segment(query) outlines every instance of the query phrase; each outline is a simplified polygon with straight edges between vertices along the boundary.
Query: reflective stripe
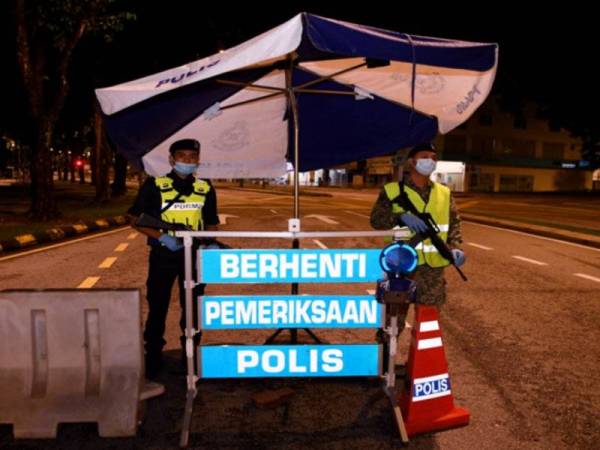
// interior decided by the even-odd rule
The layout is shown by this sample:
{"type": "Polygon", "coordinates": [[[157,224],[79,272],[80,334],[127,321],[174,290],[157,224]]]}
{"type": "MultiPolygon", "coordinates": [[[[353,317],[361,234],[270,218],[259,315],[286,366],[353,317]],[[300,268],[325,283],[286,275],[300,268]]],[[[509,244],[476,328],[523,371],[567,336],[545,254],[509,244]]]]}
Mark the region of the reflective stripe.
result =
{"type": "Polygon", "coordinates": [[[174,211],[189,210],[200,209],[204,206],[204,202],[176,202],[171,204],[169,203],[162,203],[162,211],[174,211]],[[168,205],[169,207],[165,209],[168,205]]]}
{"type": "Polygon", "coordinates": [[[440,337],[435,337],[437,338],[425,339],[420,339],[418,342],[418,350],[423,350],[435,348],[442,347],[442,341],[440,337]]]}
{"type": "Polygon", "coordinates": [[[425,321],[420,323],[420,326],[419,331],[421,332],[425,332],[436,331],[440,329],[439,326],[439,322],[436,320],[432,321],[425,321]]]}
{"type": "Polygon", "coordinates": [[[435,247],[434,245],[424,245],[423,242],[421,242],[414,248],[417,250],[419,250],[423,252],[424,253],[438,253],[438,251],[435,247]]]}

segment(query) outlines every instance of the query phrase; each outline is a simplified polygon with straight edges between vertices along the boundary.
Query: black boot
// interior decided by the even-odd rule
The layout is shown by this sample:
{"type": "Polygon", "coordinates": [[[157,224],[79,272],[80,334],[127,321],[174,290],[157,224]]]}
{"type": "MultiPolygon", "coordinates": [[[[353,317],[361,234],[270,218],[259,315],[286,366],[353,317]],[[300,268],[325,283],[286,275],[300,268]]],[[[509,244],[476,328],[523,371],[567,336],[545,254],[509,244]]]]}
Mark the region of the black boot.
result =
{"type": "Polygon", "coordinates": [[[150,380],[156,379],[160,374],[164,366],[162,352],[152,351],[154,352],[147,352],[145,355],[145,366],[146,378],[150,380]]]}

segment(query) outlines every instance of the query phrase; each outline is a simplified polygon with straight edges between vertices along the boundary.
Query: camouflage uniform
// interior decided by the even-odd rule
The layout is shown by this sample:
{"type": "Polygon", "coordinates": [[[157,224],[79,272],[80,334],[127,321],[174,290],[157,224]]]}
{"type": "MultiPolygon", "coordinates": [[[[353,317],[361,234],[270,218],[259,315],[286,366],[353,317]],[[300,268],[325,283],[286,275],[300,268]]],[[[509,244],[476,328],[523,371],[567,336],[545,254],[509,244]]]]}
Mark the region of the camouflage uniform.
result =
{"type": "MultiPolygon", "coordinates": [[[[443,273],[444,268],[433,268],[425,264],[418,266],[414,274],[414,278],[417,283],[416,303],[434,305],[440,307],[446,302],[446,283],[443,273]]],[[[382,189],[371,213],[370,221],[373,228],[383,230],[392,228],[398,224],[398,217],[392,214],[392,203],[382,189]]],[[[460,226],[460,219],[453,196],[451,194],[450,202],[449,227],[448,231],[447,244],[450,248],[460,248],[462,241],[460,226]]],[[[405,176],[404,184],[417,192],[427,204],[433,182],[424,187],[417,187],[409,176],[405,176]]],[[[408,308],[401,308],[399,319],[400,332],[404,327],[404,322],[408,308]]]]}

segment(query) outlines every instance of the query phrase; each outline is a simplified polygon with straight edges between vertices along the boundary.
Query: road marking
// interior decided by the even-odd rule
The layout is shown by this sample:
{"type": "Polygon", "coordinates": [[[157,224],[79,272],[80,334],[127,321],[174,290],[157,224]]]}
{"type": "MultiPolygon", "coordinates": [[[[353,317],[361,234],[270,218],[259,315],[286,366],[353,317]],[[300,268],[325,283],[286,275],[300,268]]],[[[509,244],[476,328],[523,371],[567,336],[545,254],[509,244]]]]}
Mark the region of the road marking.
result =
{"type": "Polygon", "coordinates": [[[227,224],[227,219],[230,218],[238,218],[238,216],[234,215],[224,214],[220,214],[218,215],[220,224],[225,225],[227,224]]]}
{"type": "Polygon", "coordinates": [[[359,217],[366,218],[370,219],[370,216],[358,213],[351,211],[346,210],[343,212],[346,212],[348,214],[354,215],[359,217]]]}
{"type": "Polygon", "coordinates": [[[269,210],[274,214],[278,214],[279,213],[275,210],[273,209],[269,210]]]}
{"type": "Polygon", "coordinates": [[[309,215],[307,216],[303,217],[307,219],[310,218],[314,218],[323,222],[327,224],[337,225],[340,223],[336,221],[329,218],[329,216],[321,215],[309,215]]]}
{"type": "Polygon", "coordinates": [[[97,267],[100,268],[110,268],[117,259],[117,257],[108,257],[97,267]]]}
{"type": "Polygon", "coordinates": [[[100,278],[101,277],[88,277],[76,288],[81,289],[88,289],[94,286],[96,283],[100,278]]]}
{"type": "Polygon", "coordinates": [[[513,255],[512,257],[519,260],[527,262],[533,264],[541,266],[547,266],[548,264],[544,262],[539,261],[516,255],[513,255]]]}
{"type": "Polygon", "coordinates": [[[578,244],[562,240],[540,236],[532,233],[523,232],[489,225],[482,224],[466,220],[461,221],[477,226],[494,229],[511,233],[515,234],[519,234],[540,239],[554,242],[572,246],[589,250],[600,252],[600,248],[596,248],[580,244],[578,244]]]}
{"type": "Polygon", "coordinates": [[[320,241],[315,239],[313,239],[313,242],[321,248],[323,249],[327,249],[329,248],[320,241]]]}
{"type": "Polygon", "coordinates": [[[127,248],[130,245],[127,243],[121,243],[113,250],[116,252],[124,252],[127,248]]]}
{"type": "Polygon", "coordinates": [[[459,203],[457,204],[457,208],[460,210],[468,208],[476,205],[480,203],[480,201],[478,200],[472,200],[474,201],[470,201],[462,203],[463,204],[459,203]]]}
{"type": "Polygon", "coordinates": [[[493,250],[493,248],[484,246],[479,244],[469,242],[469,243],[466,244],[480,249],[487,250],[493,250]]]}
{"type": "MultiPolygon", "coordinates": [[[[100,237],[112,234],[123,231],[126,228],[120,227],[122,228],[101,233],[94,234],[90,236],[80,238],[57,244],[46,246],[41,248],[19,253],[14,255],[11,255],[0,258],[0,261],[3,261],[33,254],[60,247],[73,244],[79,242],[100,237]]],[[[130,229],[130,225],[125,227],[130,229]]]]}
{"type": "Polygon", "coordinates": [[[132,240],[136,238],[137,237],[139,233],[135,232],[130,234],[129,234],[127,238],[128,240],[132,240]]]}
{"type": "Polygon", "coordinates": [[[600,278],[595,277],[581,273],[574,273],[573,275],[578,277],[596,282],[600,283],[600,278]]]}

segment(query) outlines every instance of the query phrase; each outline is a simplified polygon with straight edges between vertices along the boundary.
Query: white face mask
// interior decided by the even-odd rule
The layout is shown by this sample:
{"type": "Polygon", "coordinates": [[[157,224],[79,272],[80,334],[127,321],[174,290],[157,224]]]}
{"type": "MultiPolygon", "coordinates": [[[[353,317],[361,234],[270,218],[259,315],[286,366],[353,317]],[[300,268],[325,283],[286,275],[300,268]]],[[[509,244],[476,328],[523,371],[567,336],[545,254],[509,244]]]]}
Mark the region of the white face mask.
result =
{"type": "Polygon", "coordinates": [[[416,171],[421,175],[428,176],[432,174],[436,167],[436,161],[430,158],[422,158],[416,160],[415,167],[416,171]]]}

